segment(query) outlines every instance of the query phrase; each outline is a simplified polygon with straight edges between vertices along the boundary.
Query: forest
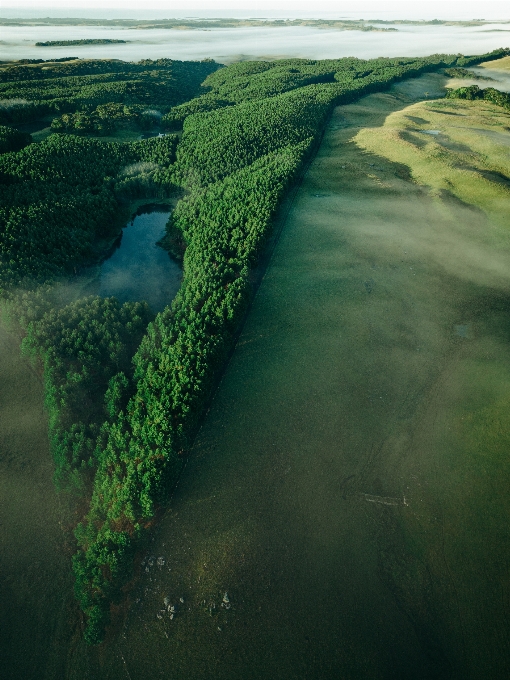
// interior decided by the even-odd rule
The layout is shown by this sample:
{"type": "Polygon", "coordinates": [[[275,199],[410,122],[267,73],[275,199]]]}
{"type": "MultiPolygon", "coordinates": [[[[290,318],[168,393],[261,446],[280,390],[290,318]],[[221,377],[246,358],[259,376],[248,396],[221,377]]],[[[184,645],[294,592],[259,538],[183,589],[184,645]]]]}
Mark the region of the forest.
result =
{"type": "Polygon", "coordinates": [[[171,107],[195,97],[200,90],[201,82],[219,66],[210,60],[198,62],[181,62],[168,59],[146,60],[136,63],[123,62],[118,60],[74,59],[64,59],[53,61],[35,60],[31,63],[0,63],[0,124],[18,124],[64,113],[88,112],[103,104],[120,103],[124,105],[140,105],[165,112],[171,107]]]}
{"type": "Polygon", "coordinates": [[[51,46],[70,46],[77,45],[120,44],[124,44],[130,41],[115,39],[97,39],[88,39],[66,40],[36,42],[35,45],[44,47],[51,46]]]}
{"type": "Polygon", "coordinates": [[[475,100],[484,100],[510,110],[510,94],[491,87],[483,89],[476,85],[447,90],[446,98],[454,99],[475,100]]]}
{"type": "MultiPolygon", "coordinates": [[[[78,496],[84,509],[75,530],[76,552],[73,561],[76,595],[82,611],[85,640],[94,645],[103,640],[113,604],[122,600],[134,572],[133,567],[161,511],[169,501],[202,418],[234,344],[254,292],[252,272],[265,245],[280,201],[313,153],[333,107],[386,88],[404,78],[445,68],[459,69],[510,53],[504,49],[480,56],[434,55],[427,58],[245,61],[223,67],[213,62],[81,60],[0,65],[1,98],[0,157],[0,289],[4,310],[23,339],[21,349],[43,369],[56,486],[78,496]],[[87,297],[69,300],[65,285],[86,264],[103,258],[129,212],[130,199],[156,196],[180,195],[167,227],[169,248],[182,259],[183,281],[177,296],[156,316],[145,303],[120,304],[113,298],[87,297]],[[147,111],[159,111],[158,124],[171,134],[132,142],[103,141],[100,137],[119,124],[143,129],[147,111]],[[38,143],[15,128],[17,124],[51,115],[53,134],[38,143]]],[[[464,98],[486,98],[506,106],[509,96],[472,86],[464,98]]]]}

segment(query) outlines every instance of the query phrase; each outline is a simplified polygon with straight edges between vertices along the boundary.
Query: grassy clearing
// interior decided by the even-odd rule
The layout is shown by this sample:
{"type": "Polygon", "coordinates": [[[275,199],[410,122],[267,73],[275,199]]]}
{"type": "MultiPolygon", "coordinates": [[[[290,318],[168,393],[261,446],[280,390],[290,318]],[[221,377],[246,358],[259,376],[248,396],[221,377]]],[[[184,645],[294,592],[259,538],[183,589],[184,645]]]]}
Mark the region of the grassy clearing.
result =
{"type": "Polygon", "coordinates": [[[480,63],[479,67],[488,69],[497,70],[510,71],[510,57],[503,57],[503,58],[486,62],[480,63]]]}
{"type": "Polygon", "coordinates": [[[454,196],[465,204],[479,208],[496,224],[500,226],[508,239],[508,206],[510,198],[510,135],[508,130],[510,115],[499,107],[485,102],[478,102],[441,100],[415,104],[400,111],[390,114],[382,127],[363,129],[356,137],[355,142],[365,150],[408,166],[414,181],[431,189],[432,195],[439,197],[454,196]]]}
{"type": "MultiPolygon", "coordinates": [[[[510,222],[507,214],[510,196],[509,130],[510,116],[497,107],[481,102],[439,102],[422,102],[388,114],[383,124],[361,130],[353,139],[380,171],[398,162],[408,168],[412,183],[407,187],[426,214],[425,224],[408,201],[409,220],[420,219],[419,229],[395,230],[396,207],[386,225],[388,236],[401,241],[406,252],[414,254],[416,274],[431,286],[428,304],[429,322],[443,318],[436,343],[436,357],[429,369],[436,376],[413,420],[407,452],[396,468],[409,480],[406,492],[409,511],[402,511],[398,519],[385,518],[387,535],[381,534],[381,562],[388,586],[428,637],[441,630],[442,648],[451,665],[453,677],[504,676],[510,654],[505,634],[509,597],[507,572],[510,463],[508,459],[508,392],[510,385],[508,335],[510,327],[509,249],[510,222]],[[432,287],[430,276],[435,269],[444,290],[432,287]],[[388,546],[400,533],[401,547],[388,546]],[[429,130],[438,130],[438,136],[424,133],[429,130]]],[[[425,293],[415,286],[408,290],[414,305],[425,293]]],[[[403,209],[407,203],[401,193],[398,202],[403,209]]],[[[421,340],[428,353],[434,346],[421,340]]],[[[404,360],[402,370],[409,370],[404,360]]]]}

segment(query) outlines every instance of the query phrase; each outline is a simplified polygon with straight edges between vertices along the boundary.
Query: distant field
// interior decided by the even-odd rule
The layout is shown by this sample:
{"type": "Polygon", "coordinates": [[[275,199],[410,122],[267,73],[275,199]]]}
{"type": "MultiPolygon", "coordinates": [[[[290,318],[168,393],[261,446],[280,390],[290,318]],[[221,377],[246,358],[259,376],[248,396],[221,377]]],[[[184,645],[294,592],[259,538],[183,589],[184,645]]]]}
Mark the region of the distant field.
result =
{"type": "Polygon", "coordinates": [[[510,71],[510,57],[504,57],[504,58],[487,62],[480,64],[480,67],[491,69],[500,70],[510,71]]]}

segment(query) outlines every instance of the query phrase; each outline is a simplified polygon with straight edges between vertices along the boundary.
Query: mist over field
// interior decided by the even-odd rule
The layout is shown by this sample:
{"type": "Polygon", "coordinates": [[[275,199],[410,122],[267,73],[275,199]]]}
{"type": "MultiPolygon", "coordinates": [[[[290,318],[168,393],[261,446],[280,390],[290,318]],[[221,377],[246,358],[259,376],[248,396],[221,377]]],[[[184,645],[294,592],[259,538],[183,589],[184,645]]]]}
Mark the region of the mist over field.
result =
{"type": "Polygon", "coordinates": [[[510,24],[487,24],[479,26],[411,25],[380,25],[374,22],[374,27],[395,28],[395,31],[373,31],[345,30],[307,26],[271,27],[198,28],[191,30],[147,29],[142,27],[136,29],[96,26],[8,26],[1,26],[0,60],[11,60],[30,57],[47,59],[74,56],[82,58],[114,58],[126,60],[154,59],[163,57],[185,60],[212,58],[222,63],[251,59],[300,57],[318,59],[352,56],[365,59],[383,56],[423,56],[433,53],[457,53],[470,54],[483,53],[510,43],[510,24]],[[50,47],[36,47],[34,43],[43,41],[97,39],[102,38],[126,40],[127,44],[50,47]]]}

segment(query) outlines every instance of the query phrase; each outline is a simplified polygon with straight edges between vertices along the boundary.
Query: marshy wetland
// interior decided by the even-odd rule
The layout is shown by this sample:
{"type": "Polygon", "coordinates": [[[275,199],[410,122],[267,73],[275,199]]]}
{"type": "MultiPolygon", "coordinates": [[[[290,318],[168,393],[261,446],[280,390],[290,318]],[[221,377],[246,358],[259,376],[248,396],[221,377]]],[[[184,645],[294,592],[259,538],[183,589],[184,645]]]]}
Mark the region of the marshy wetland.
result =
{"type": "MultiPolygon", "coordinates": [[[[10,530],[5,540],[25,566],[42,551],[46,601],[34,586],[17,592],[12,631],[26,631],[27,642],[17,643],[8,669],[24,668],[23,677],[109,678],[184,677],[188,679],[414,678],[507,678],[510,668],[507,622],[509,615],[509,406],[510,225],[508,221],[510,114],[490,103],[436,99],[444,93],[445,77],[432,73],[335,109],[316,155],[300,183],[281,208],[272,255],[232,357],[206,417],[170,505],[144,558],[137,563],[139,581],[101,648],[88,648],[68,631],[72,598],[58,504],[52,492],[40,381],[2,336],[4,368],[21,377],[2,383],[2,415],[7,423],[15,411],[24,411],[31,427],[15,427],[20,442],[4,441],[34,468],[23,484],[47,485],[36,514],[24,503],[12,510],[27,534],[10,530]],[[54,649],[44,643],[44,637],[61,641],[57,671],[54,649]]],[[[25,569],[12,563],[6,573],[25,569]]]]}

